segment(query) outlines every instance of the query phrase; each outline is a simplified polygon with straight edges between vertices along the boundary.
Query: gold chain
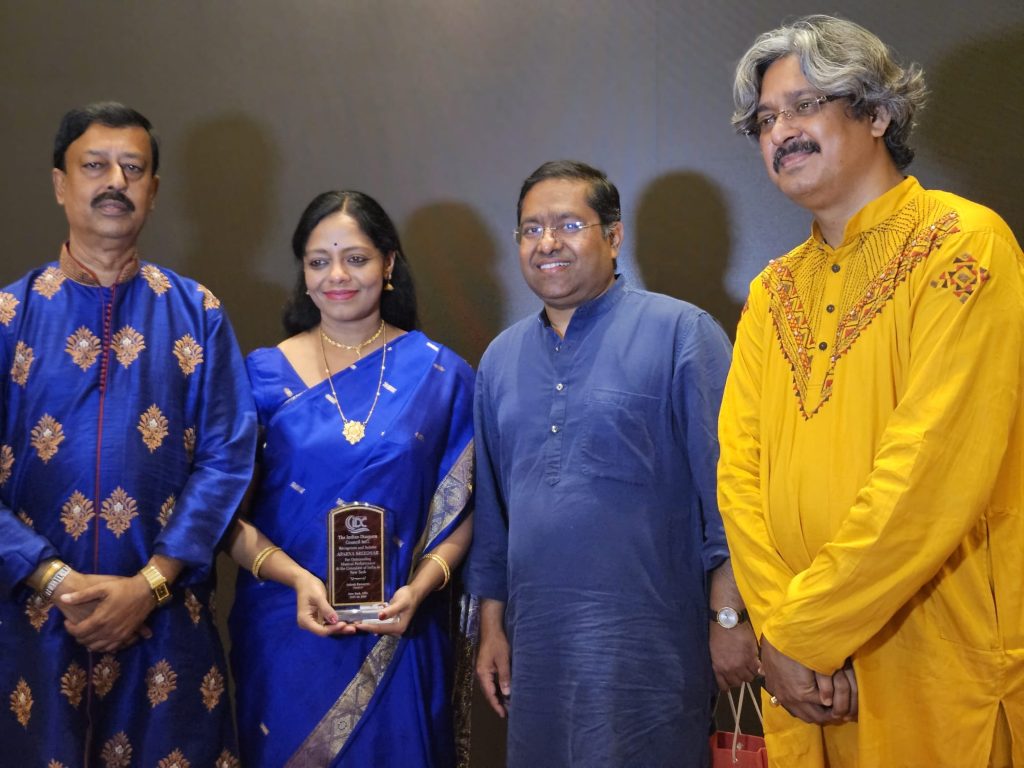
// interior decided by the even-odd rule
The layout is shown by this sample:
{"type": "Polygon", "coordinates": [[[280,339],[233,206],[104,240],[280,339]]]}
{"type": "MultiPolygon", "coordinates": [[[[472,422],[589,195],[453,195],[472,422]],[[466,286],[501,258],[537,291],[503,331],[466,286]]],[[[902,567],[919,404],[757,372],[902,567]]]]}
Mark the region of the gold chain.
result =
{"type": "Polygon", "coordinates": [[[326,341],[334,347],[349,351],[353,351],[357,354],[357,359],[361,359],[361,352],[362,348],[376,341],[381,335],[384,330],[385,322],[382,317],[380,326],[374,334],[364,341],[356,345],[349,345],[336,341],[326,334],[321,324],[320,333],[321,339],[326,341]]]}
{"type": "MultiPolygon", "coordinates": [[[[323,343],[325,339],[334,343],[321,330],[321,349],[325,366],[325,371],[335,405],[343,424],[342,434],[352,446],[362,440],[365,435],[365,429],[374,411],[381,393],[385,368],[387,345],[387,338],[385,332],[382,350],[382,358],[379,379],[374,399],[366,419],[361,422],[346,418],[343,412],[333,383],[332,374],[327,360],[326,349],[323,343]]],[[[376,335],[362,345],[364,345],[372,341],[384,331],[384,320],[376,335]]]]}

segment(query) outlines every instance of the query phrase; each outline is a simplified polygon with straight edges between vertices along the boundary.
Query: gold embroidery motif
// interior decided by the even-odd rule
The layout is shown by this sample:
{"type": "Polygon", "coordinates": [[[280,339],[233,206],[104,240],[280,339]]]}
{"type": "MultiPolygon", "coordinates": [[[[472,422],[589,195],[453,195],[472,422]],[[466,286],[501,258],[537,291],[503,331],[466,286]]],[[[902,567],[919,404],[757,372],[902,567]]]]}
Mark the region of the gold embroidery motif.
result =
{"type": "Polygon", "coordinates": [[[55,759],[51,759],[47,764],[47,768],[67,768],[64,764],[60,762],[55,759]]]}
{"type": "Polygon", "coordinates": [[[88,528],[89,522],[93,519],[94,515],[93,503],[80,492],[76,490],[69,498],[62,507],[61,518],[67,533],[76,541],[88,528]]]}
{"type": "Polygon", "coordinates": [[[175,342],[173,352],[178,361],[180,367],[184,374],[188,375],[194,373],[196,366],[204,361],[202,348],[191,335],[186,334],[175,342]]]}
{"type": "Polygon", "coordinates": [[[836,334],[816,404],[811,403],[810,381],[815,339],[811,323],[817,315],[821,288],[812,282],[825,274],[826,263],[816,243],[812,240],[785,258],[771,261],[762,274],[761,281],[770,299],[769,308],[781,350],[793,373],[793,385],[802,417],[806,420],[812,417],[830,400],[834,385],[836,365],[891,299],[900,285],[905,282],[916,267],[950,234],[957,232],[958,215],[927,202],[928,210],[921,211],[917,202],[905,207],[874,229],[861,235],[861,249],[855,264],[861,269],[857,279],[847,278],[836,334]],[[900,250],[891,256],[894,241],[901,243],[900,250]]]}
{"type": "Polygon", "coordinates": [[[190,616],[191,620],[194,625],[198,625],[201,619],[201,611],[202,607],[201,603],[195,595],[190,589],[186,589],[184,602],[190,616]]]}
{"type": "Polygon", "coordinates": [[[171,515],[173,514],[176,501],[176,497],[172,494],[165,500],[160,509],[158,516],[158,521],[161,527],[165,527],[171,515]]]}
{"type": "Polygon", "coordinates": [[[81,702],[87,681],[86,671],[73,660],[67,670],[61,677],[61,693],[66,696],[72,707],[77,708],[81,702]]]}
{"type": "Polygon", "coordinates": [[[125,732],[121,731],[106,742],[101,753],[101,758],[104,762],[105,768],[127,768],[131,765],[132,747],[128,738],[125,732]]]}
{"type": "Polygon", "coordinates": [[[16,314],[16,309],[20,302],[14,295],[8,292],[0,292],[0,321],[5,327],[12,321],[16,314]]]}
{"type": "Polygon", "coordinates": [[[31,528],[34,528],[34,523],[33,521],[24,510],[19,510],[18,515],[17,513],[18,518],[22,520],[25,524],[31,528]]]}
{"type": "Polygon", "coordinates": [[[214,665],[204,677],[200,687],[203,703],[210,712],[217,706],[224,691],[224,678],[221,672],[214,665]]]}
{"type": "Polygon", "coordinates": [[[168,277],[158,268],[154,265],[148,264],[141,268],[141,275],[155,294],[159,296],[166,292],[172,287],[168,277]]]}
{"type": "Polygon", "coordinates": [[[112,337],[112,346],[119,363],[126,368],[137,359],[140,353],[146,348],[144,337],[137,331],[130,326],[125,326],[112,337]]]}
{"type": "Polygon", "coordinates": [[[226,749],[225,748],[215,762],[215,768],[240,768],[240,760],[226,749]]]}
{"type": "Polygon", "coordinates": [[[136,501],[125,492],[119,485],[107,499],[102,502],[100,517],[107,521],[107,527],[118,539],[130,527],[132,519],[138,516],[136,501]]]}
{"type": "Polygon", "coordinates": [[[193,461],[196,443],[197,432],[195,426],[187,428],[184,432],[184,439],[183,437],[185,451],[189,462],[193,461]]]}
{"type": "Polygon", "coordinates": [[[14,360],[10,371],[11,379],[24,388],[26,385],[31,366],[34,361],[34,350],[21,341],[18,341],[14,353],[14,360]]]}
{"type": "Polygon", "coordinates": [[[40,459],[46,464],[57,453],[59,444],[65,439],[61,424],[46,413],[31,431],[31,443],[35,448],[40,459]]]}
{"type": "Polygon", "coordinates": [[[108,653],[103,656],[93,669],[92,674],[92,685],[99,698],[103,698],[110,692],[120,675],[120,665],[113,654],[108,653]]]}
{"type": "Polygon", "coordinates": [[[85,371],[95,363],[101,351],[101,340],[96,336],[85,326],[81,326],[72,334],[67,339],[65,350],[71,357],[75,364],[85,371]]]}
{"type": "Polygon", "coordinates": [[[11,476],[13,465],[15,460],[12,447],[6,444],[0,446],[0,486],[4,485],[11,476]]]}
{"type": "Polygon", "coordinates": [[[176,690],[177,674],[164,658],[149,669],[146,676],[147,694],[152,708],[168,699],[170,693],[176,690]]]}
{"type": "Polygon", "coordinates": [[[205,310],[209,310],[219,308],[221,304],[218,298],[207,288],[203,284],[198,284],[197,288],[203,295],[203,305],[205,310]]]}
{"type": "Polygon", "coordinates": [[[141,433],[143,441],[152,454],[161,444],[168,433],[168,421],[157,406],[153,404],[141,415],[137,429],[141,433]]]}
{"type": "Polygon", "coordinates": [[[472,494],[472,480],[474,465],[474,444],[471,439],[467,444],[445,477],[439,484],[432,499],[428,516],[428,526],[424,549],[430,546],[436,537],[454,521],[464,510],[472,494]]]}
{"type": "Polygon", "coordinates": [[[61,288],[62,284],[66,278],[64,274],[57,268],[53,267],[48,267],[37,277],[33,283],[33,290],[50,300],[61,288]]]}
{"type": "Polygon", "coordinates": [[[166,757],[160,760],[157,764],[158,768],[190,768],[190,763],[179,749],[176,749],[166,757]]]}
{"type": "Polygon", "coordinates": [[[50,599],[46,598],[40,593],[35,593],[26,600],[25,613],[32,627],[39,633],[49,617],[50,611],[54,606],[50,599]]]}
{"type": "Polygon", "coordinates": [[[26,728],[31,717],[31,709],[34,702],[32,697],[31,690],[24,678],[20,678],[15,689],[10,695],[10,707],[12,711],[21,725],[26,728]]]}

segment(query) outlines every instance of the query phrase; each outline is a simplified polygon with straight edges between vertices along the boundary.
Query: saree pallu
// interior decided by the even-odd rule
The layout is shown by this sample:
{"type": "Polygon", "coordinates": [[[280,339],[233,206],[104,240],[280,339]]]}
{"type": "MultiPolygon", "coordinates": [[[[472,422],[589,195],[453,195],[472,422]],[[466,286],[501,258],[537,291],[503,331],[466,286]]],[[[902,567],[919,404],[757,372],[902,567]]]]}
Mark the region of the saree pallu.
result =
{"type": "MultiPolygon", "coordinates": [[[[255,350],[246,361],[264,433],[261,478],[250,521],[306,569],[325,579],[327,563],[327,514],[338,502],[364,502],[384,507],[389,550],[386,581],[392,591],[407,583],[422,554],[444,540],[467,515],[472,487],[472,371],[463,360],[415,331],[388,342],[384,381],[363,440],[351,446],[342,435],[342,423],[327,381],[307,389],[278,348],[255,350]]],[[[362,634],[323,639],[297,628],[295,592],[275,582],[258,582],[242,570],[230,622],[242,752],[245,766],[451,766],[455,761],[452,715],[452,642],[449,617],[451,592],[433,593],[424,600],[402,638],[362,634]]],[[[346,418],[364,420],[370,411],[379,385],[381,350],[334,375],[334,385],[346,418]]]]}

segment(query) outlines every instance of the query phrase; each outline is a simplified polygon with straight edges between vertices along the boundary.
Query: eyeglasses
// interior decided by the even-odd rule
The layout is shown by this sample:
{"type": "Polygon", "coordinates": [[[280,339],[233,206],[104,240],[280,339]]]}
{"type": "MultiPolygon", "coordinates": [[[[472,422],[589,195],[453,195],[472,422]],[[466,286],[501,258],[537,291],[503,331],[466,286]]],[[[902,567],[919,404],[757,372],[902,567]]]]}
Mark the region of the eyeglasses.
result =
{"type": "Polygon", "coordinates": [[[780,110],[774,113],[763,114],[754,121],[753,127],[744,129],[744,133],[749,137],[756,138],[770,133],[778,121],[783,118],[788,121],[809,118],[818,115],[825,104],[841,97],[837,95],[822,95],[817,97],[801,99],[789,108],[780,110]]]}
{"type": "Polygon", "coordinates": [[[513,232],[516,243],[524,241],[533,242],[542,240],[546,232],[550,232],[552,236],[561,241],[568,240],[581,233],[590,227],[601,226],[602,222],[588,224],[574,220],[564,222],[550,227],[546,227],[538,224],[529,224],[516,228],[513,232]]]}

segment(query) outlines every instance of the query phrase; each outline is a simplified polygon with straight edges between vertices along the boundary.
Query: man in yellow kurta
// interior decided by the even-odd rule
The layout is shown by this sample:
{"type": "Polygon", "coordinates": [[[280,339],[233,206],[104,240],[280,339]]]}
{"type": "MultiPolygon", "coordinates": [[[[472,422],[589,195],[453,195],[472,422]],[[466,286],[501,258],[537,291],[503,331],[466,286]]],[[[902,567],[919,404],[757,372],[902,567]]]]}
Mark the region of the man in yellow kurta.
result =
{"type": "Polygon", "coordinates": [[[737,67],[734,123],[757,141],[770,177],[786,196],[815,215],[811,238],[767,267],[753,282],[739,327],[720,423],[719,498],[738,582],[761,644],[767,703],[765,728],[773,767],[1024,766],[1024,394],[1024,255],[1006,224],[993,211],[949,193],[930,191],[902,173],[914,155],[906,142],[925,91],[919,67],[902,68],[876,36],[851,22],[815,15],[760,36],[737,67]]]}

